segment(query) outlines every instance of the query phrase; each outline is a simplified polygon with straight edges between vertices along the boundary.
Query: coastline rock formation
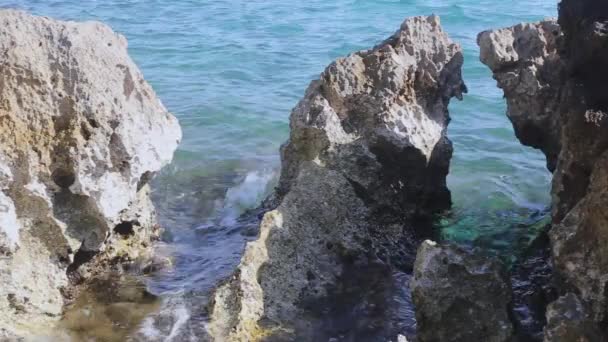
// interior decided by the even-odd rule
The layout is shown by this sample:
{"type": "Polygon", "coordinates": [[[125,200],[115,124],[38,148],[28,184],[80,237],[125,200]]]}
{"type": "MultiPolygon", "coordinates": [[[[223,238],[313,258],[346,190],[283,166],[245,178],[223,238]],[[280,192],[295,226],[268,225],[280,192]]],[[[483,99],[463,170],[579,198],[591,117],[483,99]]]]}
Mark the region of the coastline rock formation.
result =
{"type": "MultiPolygon", "coordinates": [[[[445,135],[449,119],[447,107],[451,97],[461,98],[466,89],[461,77],[463,57],[459,46],[453,43],[442,30],[437,16],[408,18],[394,35],[373,49],[354,53],[331,64],[318,80],[312,82],[304,97],[291,113],[291,138],[282,148],[282,172],[278,188],[263,219],[258,240],[248,243],[236,273],[217,289],[210,310],[209,333],[218,341],[295,340],[326,340],[332,336],[322,335],[323,320],[332,315],[334,302],[345,292],[350,301],[358,295],[357,288],[365,288],[365,283],[390,272],[392,267],[411,270],[416,248],[422,237],[433,235],[427,221],[434,214],[451,206],[445,179],[453,147],[445,135]]],[[[350,321],[348,328],[351,332],[357,329],[350,321]]]]}
{"type": "MultiPolygon", "coordinates": [[[[519,50],[514,44],[508,45],[516,35],[535,36],[534,41],[544,41],[544,49],[538,49],[533,63],[523,63],[542,71],[542,59],[546,58],[544,65],[553,65],[555,76],[547,78],[546,73],[538,72],[519,78],[523,88],[543,86],[545,91],[527,94],[512,92],[507,84],[502,80],[514,64],[507,62],[487,62],[505,93],[509,103],[544,103],[546,110],[532,105],[524,112],[511,113],[514,107],[509,106],[509,115],[514,122],[514,127],[530,126],[537,127],[529,131],[535,137],[520,137],[522,142],[533,140],[541,143],[535,146],[546,153],[549,165],[555,164],[552,188],[552,227],[550,232],[552,259],[555,271],[554,279],[560,292],[568,302],[577,302],[579,317],[589,317],[598,330],[606,333],[608,325],[608,219],[605,214],[605,209],[608,204],[608,137],[605,133],[608,126],[608,81],[608,3],[589,0],[564,0],[560,3],[558,21],[562,36],[557,39],[548,39],[546,32],[529,27],[554,27],[554,22],[528,25],[527,33],[523,34],[515,28],[480,34],[482,62],[492,60],[492,56],[500,56],[502,51],[519,50]],[[555,159],[554,147],[554,126],[540,122],[538,118],[552,116],[557,128],[560,149],[556,162],[551,161],[555,159]],[[549,80],[559,80],[556,84],[549,80]],[[500,38],[487,38],[493,35],[500,38]]],[[[549,330],[553,318],[561,315],[557,310],[576,310],[562,304],[554,304],[548,312],[549,330]]],[[[602,336],[597,340],[605,340],[608,336],[602,336]]]]}
{"type": "Polygon", "coordinates": [[[561,59],[558,54],[556,42],[561,35],[561,31],[555,19],[541,22],[520,24],[509,28],[483,32],[477,37],[481,53],[480,60],[491,69],[499,86],[504,92],[508,107],[507,114],[513,125],[517,138],[525,145],[542,150],[547,158],[548,169],[554,171],[560,150],[561,121],[558,111],[562,82],[563,67],[561,59]]]}
{"type": "Polygon", "coordinates": [[[170,161],[182,135],[177,120],[166,110],[127,53],[127,41],[103,24],[93,22],[79,23],[57,21],[12,10],[1,10],[0,17],[0,339],[10,336],[25,336],[42,330],[59,319],[66,299],[77,285],[118,262],[146,257],[152,239],[158,231],[153,207],[150,201],[148,182],[161,167],[170,161]]]}
{"type": "Polygon", "coordinates": [[[424,241],[418,250],[411,287],[412,295],[416,307],[417,335],[418,341],[425,342],[475,341],[504,342],[512,341],[514,330],[509,314],[511,302],[511,291],[506,269],[499,261],[472,253],[451,245],[440,246],[430,241],[424,241]]]}

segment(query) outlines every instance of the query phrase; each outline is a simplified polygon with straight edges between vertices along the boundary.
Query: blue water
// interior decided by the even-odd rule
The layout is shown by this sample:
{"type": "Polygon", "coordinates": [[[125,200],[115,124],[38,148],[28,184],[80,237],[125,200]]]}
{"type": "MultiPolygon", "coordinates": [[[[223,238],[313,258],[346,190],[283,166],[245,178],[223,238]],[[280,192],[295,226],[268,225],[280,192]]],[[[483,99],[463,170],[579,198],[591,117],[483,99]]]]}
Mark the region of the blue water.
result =
{"type": "Polygon", "coordinates": [[[167,232],[161,250],[176,257],[176,271],[151,281],[152,289],[176,304],[171,308],[185,306],[178,316],[174,308],[165,336],[182,329],[196,331],[191,322],[195,315],[191,306],[182,303],[189,296],[199,296],[230,270],[241,250],[244,238],[231,230],[237,215],[258,202],[271,187],[279,166],[278,148],[288,135],[288,116],[309,83],[335,58],[356,50],[371,47],[394,32],[406,16],[439,14],[445,30],[464,47],[465,55],[464,76],[470,92],[464,101],[451,103],[452,122],[448,132],[456,148],[449,181],[454,201],[454,211],[442,221],[444,238],[486,249],[507,258],[528,243],[536,229],[542,226],[548,201],[549,177],[542,154],[519,144],[505,115],[505,103],[489,72],[478,60],[477,33],[486,29],[512,25],[524,21],[533,21],[556,15],[556,0],[407,0],[399,1],[379,0],[289,1],[267,0],[133,0],[129,1],[109,0],[0,0],[0,7],[18,7],[38,14],[73,20],[102,20],[128,38],[130,53],[167,107],[179,118],[184,131],[184,138],[174,162],[155,182],[155,201],[167,232]]]}

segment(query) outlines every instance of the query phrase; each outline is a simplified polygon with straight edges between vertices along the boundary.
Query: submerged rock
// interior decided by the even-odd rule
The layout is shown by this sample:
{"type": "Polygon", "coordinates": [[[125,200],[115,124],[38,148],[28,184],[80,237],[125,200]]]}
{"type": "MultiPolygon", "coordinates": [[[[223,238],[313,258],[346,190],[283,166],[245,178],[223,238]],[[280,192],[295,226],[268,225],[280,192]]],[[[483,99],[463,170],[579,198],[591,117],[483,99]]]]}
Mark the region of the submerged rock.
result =
{"type": "Polygon", "coordinates": [[[177,120],[165,109],[128,55],[126,39],[106,26],[95,22],[78,23],[57,21],[12,10],[1,10],[0,15],[0,209],[0,336],[42,333],[49,324],[59,319],[66,299],[75,285],[87,280],[97,270],[102,271],[118,260],[133,260],[147,255],[151,240],[158,230],[147,184],[155,172],[171,160],[181,136],[177,120]]]}
{"type": "MultiPolygon", "coordinates": [[[[523,95],[504,88],[508,102],[529,103],[522,115],[512,113],[513,106],[509,106],[509,114],[516,128],[527,125],[538,126],[530,138],[518,136],[524,144],[528,138],[544,142],[537,146],[546,153],[549,165],[555,165],[552,187],[552,215],[553,225],[550,233],[552,258],[554,263],[555,279],[561,294],[576,293],[581,302],[585,303],[589,316],[597,324],[603,325],[605,332],[608,319],[608,220],[605,214],[608,189],[608,104],[607,98],[608,88],[608,6],[605,2],[589,0],[564,0],[560,3],[558,22],[563,36],[556,41],[546,38],[547,34],[539,29],[529,29],[529,35],[536,35],[535,41],[544,40],[546,44],[534,60],[525,64],[541,70],[538,66],[554,65],[552,72],[561,77],[548,77],[546,73],[537,72],[522,80],[522,84],[548,85],[543,91],[523,95]],[[554,140],[556,127],[559,140],[559,154],[556,160],[553,145],[546,142],[554,140]],[[547,122],[538,124],[540,117],[553,117],[553,124],[547,122]],[[546,104],[542,109],[534,104],[546,104]]],[[[516,40],[480,38],[483,59],[484,51],[511,51],[520,48],[516,40]]],[[[516,31],[512,28],[481,34],[486,37],[516,31]]],[[[488,62],[501,86],[502,69],[493,67],[492,62],[488,62]]],[[[555,304],[552,308],[552,316],[559,317],[558,310],[565,310],[568,306],[555,304]]],[[[531,25],[538,27],[556,27],[554,22],[531,25]]]]}
{"type": "MultiPolygon", "coordinates": [[[[323,322],[337,306],[361,304],[346,304],[338,298],[354,298],[372,288],[370,282],[389,277],[392,265],[406,269],[412,268],[415,249],[421,235],[432,235],[427,221],[433,214],[450,207],[450,195],[445,182],[452,150],[446,131],[449,120],[447,108],[450,98],[460,97],[466,89],[461,78],[462,54],[459,46],[451,42],[441,28],[438,17],[409,18],[392,37],[372,49],[354,53],[331,64],[318,80],[312,82],[305,96],[291,113],[291,138],[282,148],[282,172],[276,194],[267,202],[273,210],[264,215],[259,239],[249,243],[234,276],[218,288],[211,306],[210,334],[218,341],[293,340],[326,340],[333,334],[363,336],[378,328],[374,324],[336,324],[329,327],[323,322]]],[[[374,302],[382,299],[366,296],[364,310],[377,310],[380,320],[383,310],[374,302]]]]}
{"type": "Polygon", "coordinates": [[[451,245],[442,246],[430,241],[425,241],[418,250],[411,287],[413,300],[416,307],[417,337],[420,342],[451,342],[486,341],[490,342],[511,341],[514,331],[509,315],[511,300],[511,291],[506,271],[500,262],[464,250],[451,245]]]}
{"type": "Polygon", "coordinates": [[[530,245],[518,261],[512,265],[510,274],[513,297],[512,314],[511,318],[514,324],[518,340],[525,341],[543,341],[543,327],[547,324],[545,315],[548,304],[558,298],[556,290],[552,281],[553,271],[551,259],[551,251],[549,237],[546,231],[543,231],[530,245]]]}

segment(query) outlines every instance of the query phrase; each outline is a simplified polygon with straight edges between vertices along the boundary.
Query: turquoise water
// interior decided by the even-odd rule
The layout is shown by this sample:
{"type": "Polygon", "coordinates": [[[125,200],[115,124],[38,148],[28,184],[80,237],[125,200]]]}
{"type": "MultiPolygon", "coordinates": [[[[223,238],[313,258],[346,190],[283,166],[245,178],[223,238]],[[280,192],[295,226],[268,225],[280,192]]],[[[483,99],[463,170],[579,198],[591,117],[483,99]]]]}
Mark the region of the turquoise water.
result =
{"type": "Polygon", "coordinates": [[[465,48],[464,76],[470,92],[463,102],[453,102],[450,108],[453,120],[448,131],[456,149],[448,182],[454,198],[454,211],[442,221],[444,238],[484,248],[507,258],[527,244],[536,229],[542,227],[549,198],[548,193],[550,177],[541,154],[519,144],[505,115],[505,103],[488,70],[478,62],[477,33],[483,30],[556,15],[556,0],[511,1],[507,0],[407,0],[400,1],[344,0],[327,1],[227,0],[206,1],[184,0],[64,0],[0,0],[0,7],[16,7],[63,19],[104,21],[128,38],[130,53],[167,107],[179,118],[184,131],[184,139],[173,164],[155,182],[155,198],[167,235],[161,252],[176,255],[177,270],[151,282],[151,287],[171,304],[166,317],[154,318],[172,322],[163,334],[170,336],[178,325],[192,334],[198,333],[192,324],[177,324],[194,318],[191,297],[198,297],[229,271],[239,255],[244,236],[233,232],[234,220],[243,209],[254,206],[272,186],[279,166],[278,147],[288,137],[288,115],[310,82],[334,59],[355,50],[371,47],[394,32],[405,17],[433,13],[440,15],[445,30],[465,48]]]}

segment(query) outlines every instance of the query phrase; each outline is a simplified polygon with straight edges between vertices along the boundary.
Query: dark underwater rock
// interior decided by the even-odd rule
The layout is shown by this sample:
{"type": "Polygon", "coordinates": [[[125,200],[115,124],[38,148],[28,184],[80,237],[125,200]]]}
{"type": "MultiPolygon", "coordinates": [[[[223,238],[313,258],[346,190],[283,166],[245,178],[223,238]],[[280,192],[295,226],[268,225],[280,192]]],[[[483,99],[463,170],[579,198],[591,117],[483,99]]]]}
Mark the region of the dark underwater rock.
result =
{"type": "Polygon", "coordinates": [[[423,342],[468,342],[473,341],[504,342],[512,340],[514,331],[509,315],[512,297],[507,273],[503,265],[496,260],[487,258],[450,245],[441,246],[431,241],[425,241],[418,250],[411,287],[416,310],[418,341],[423,342]]]}

